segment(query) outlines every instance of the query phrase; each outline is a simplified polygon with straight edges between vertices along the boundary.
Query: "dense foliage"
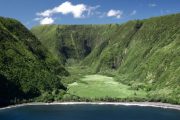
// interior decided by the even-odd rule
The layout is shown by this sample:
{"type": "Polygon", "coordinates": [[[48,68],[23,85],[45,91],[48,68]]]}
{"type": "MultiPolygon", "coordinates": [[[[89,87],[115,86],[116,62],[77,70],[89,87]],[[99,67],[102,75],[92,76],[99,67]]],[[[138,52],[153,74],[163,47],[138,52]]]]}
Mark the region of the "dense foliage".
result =
{"type": "Polygon", "coordinates": [[[0,106],[7,104],[12,104],[17,101],[26,100],[32,99],[41,95],[45,92],[49,91],[53,91],[55,89],[66,89],[61,82],[61,75],[68,75],[68,73],[56,59],[49,53],[32,33],[19,22],[17,20],[6,18],[0,17],[0,106]]]}
{"type": "Polygon", "coordinates": [[[97,73],[108,74],[112,74],[116,76],[116,80],[131,86],[135,89],[140,88],[148,91],[149,95],[149,100],[176,103],[180,103],[180,34],[180,14],[172,14],[174,15],[169,15],[142,20],[130,21],[124,24],[94,25],[53,25],[39,26],[32,28],[32,32],[39,38],[41,42],[53,55],[64,63],[68,63],[73,61],[79,61],[81,64],[81,66],[88,66],[93,72],[97,73]]]}

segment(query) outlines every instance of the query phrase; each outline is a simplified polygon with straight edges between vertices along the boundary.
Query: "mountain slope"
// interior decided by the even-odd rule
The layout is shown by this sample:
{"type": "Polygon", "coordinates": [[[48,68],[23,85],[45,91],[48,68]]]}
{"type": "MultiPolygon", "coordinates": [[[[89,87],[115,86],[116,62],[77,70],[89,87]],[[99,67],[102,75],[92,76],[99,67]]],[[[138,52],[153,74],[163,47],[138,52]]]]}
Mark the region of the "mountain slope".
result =
{"type": "Polygon", "coordinates": [[[0,17],[0,84],[0,105],[11,104],[18,100],[27,99],[31,99],[35,97],[39,96],[48,91],[52,91],[55,89],[66,89],[60,81],[60,77],[64,74],[69,74],[53,57],[42,45],[32,33],[19,22],[13,19],[0,17]]]}
{"type": "Polygon", "coordinates": [[[72,59],[70,58],[81,60],[89,54],[94,47],[98,44],[99,44],[106,39],[106,30],[108,30],[108,26],[110,25],[76,25],[47,25],[43,26],[38,26],[31,29],[33,30],[31,30],[39,39],[42,43],[54,56],[60,60],[64,60],[65,63],[67,59],[72,59]]]}
{"type": "Polygon", "coordinates": [[[118,81],[131,85],[135,89],[142,88],[149,91],[151,99],[162,100],[165,102],[169,102],[180,103],[180,43],[180,14],[174,14],[165,16],[152,18],[144,20],[130,21],[126,23],[121,25],[117,24],[101,25],[55,25],[39,26],[35,27],[31,30],[39,39],[44,46],[51,51],[51,53],[59,59],[64,61],[65,64],[73,60],[81,62],[81,66],[88,66],[96,73],[111,73],[115,75],[118,81]]]}

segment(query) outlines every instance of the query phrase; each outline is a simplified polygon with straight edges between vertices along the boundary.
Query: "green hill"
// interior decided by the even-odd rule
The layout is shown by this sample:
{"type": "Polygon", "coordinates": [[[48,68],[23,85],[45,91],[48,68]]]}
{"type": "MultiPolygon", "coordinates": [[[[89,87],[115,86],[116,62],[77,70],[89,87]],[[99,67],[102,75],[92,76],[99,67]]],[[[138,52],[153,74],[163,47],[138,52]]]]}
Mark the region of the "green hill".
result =
{"type": "Polygon", "coordinates": [[[122,24],[94,25],[54,25],[38,26],[34,27],[31,31],[38,37],[41,42],[53,55],[53,56],[64,64],[76,63],[72,61],[77,61],[79,66],[85,66],[90,69],[94,73],[98,73],[115,76],[116,80],[132,87],[132,89],[143,89],[148,92],[148,98],[153,101],[169,102],[174,103],[180,103],[180,21],[180,14],[174,14],[170,15],[152,18],[144,20],[140,20],[130,21],[126,23],[122,24]]]}
{"type": "Polygon", "coordinates": [[[32,33],[19,22],[13,19],[0,17],[0,106],[3,105],[17,103],[23,99],[28,100],[34,99],[36,97],[41,96],[46,93],[52,92],[54,90],[61,90],[59,89],[65,90],[66,88],[62,85],[61,80],[61,75],[68,75],[68,73],[63,67],[48,51],[37,39],[32,33]]]}

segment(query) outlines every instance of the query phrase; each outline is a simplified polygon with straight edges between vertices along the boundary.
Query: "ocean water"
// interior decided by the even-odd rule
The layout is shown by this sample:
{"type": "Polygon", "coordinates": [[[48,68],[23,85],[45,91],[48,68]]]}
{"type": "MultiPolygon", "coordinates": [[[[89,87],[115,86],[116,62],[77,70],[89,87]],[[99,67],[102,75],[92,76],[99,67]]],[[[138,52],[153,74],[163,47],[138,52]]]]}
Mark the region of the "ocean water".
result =
{"type": "Polygon", "coordinates": [[[29,106],[24,106],[11,108],[2,110],[0,110],[0,120],[180,120],[180,111],[178,110],[169,109],[161,108],[148,107],[132,106],[111,105],[27,105],[29,106]]]}

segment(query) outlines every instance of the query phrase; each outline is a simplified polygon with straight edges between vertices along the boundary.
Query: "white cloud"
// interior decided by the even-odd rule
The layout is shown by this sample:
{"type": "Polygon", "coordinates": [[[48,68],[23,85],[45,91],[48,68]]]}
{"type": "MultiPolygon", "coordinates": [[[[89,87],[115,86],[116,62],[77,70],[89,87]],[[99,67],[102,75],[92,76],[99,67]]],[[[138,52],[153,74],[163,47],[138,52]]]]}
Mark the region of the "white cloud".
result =
{"type": "Polygon", "coordinates": [[[37,13],[38,16],[47,17],[49,17],[55,14],[56,14],[60,13],[64,15],[71,14],[72,14],[74,18],[83,18],[84,16],[83,14],[86,12],[88,12],[88,14],[91,14],[91,12],[101,6],[93,6],[95,7],[88,6],[84,4],[81,4],[73,5],[71,2],[67,1],[63,3],[58,6],[53,8],[54,9],[49,9],[39,13],[37,13]]]}
{"type": "Polygon", "coordinates": [[[96,9],[97,9],[101,6],[99,5],[94,6],[90,6],[83,4],[79,4],[73,5],[71,2],[67,1],[63,3],[58,6],[54,7],[55,8],[44,10],[46,11],[36,13],[37,17],[34,19],[32,20],[37,21],[39,21],[41,25],[42,24],[50,24],[54,23],[55,20],[54,17],[55,14],[61,14],[63,15],[72,14],[74,18],[83,18],[95,15],[97,15],[97,13],[96,9]]]}
{"type": "Polygon", "coordinates": [[[44,17],[46,18],[42,18],[40,21],[41,26],[42,25],[53,24],[54,23],[54,19],[50,17],[44,17]]]}
{"type": "Polygon", "coordinates": [[[101,6],[99,5],[95,5],[97,6],[89,6],[87,9],[87,15],[90,16],[96,14],[100,13],[99,12],[95,10],[97,9],[101,6]],[[94,11],[95,11],[95,12],[94,13],[94,11]]]}
{"type": "Polygon", "coordinates": [[[156,7],[158,5],[154,3],[151,3],[147,6],[152,7],[156,7]]]}
{"type": "Polygon", "coordinates": [[[83,16],[83,12],[86,11],[87,8],[86,5],[82,4],[73,5],[71,2],[68,1],[63,3],[57,7],[55,7],[52,11],[55,13],[61,13],[65,15],[71,13],[72,13],[75,18],[81,18],[83,16]]]}
{"type": "Polygon", "coordinates": [[[123,11],[119,10],[114,10],[112,9],[108,11],[107,16],[108,17],[116,17],[118,19],[122,17],[123,13],[123,11]]]}
{"type": "Polygon", "coordinates": [[[135,10],[133,10],[130,15],[132,16],[137,14],[137,11],[135,10]]]}

